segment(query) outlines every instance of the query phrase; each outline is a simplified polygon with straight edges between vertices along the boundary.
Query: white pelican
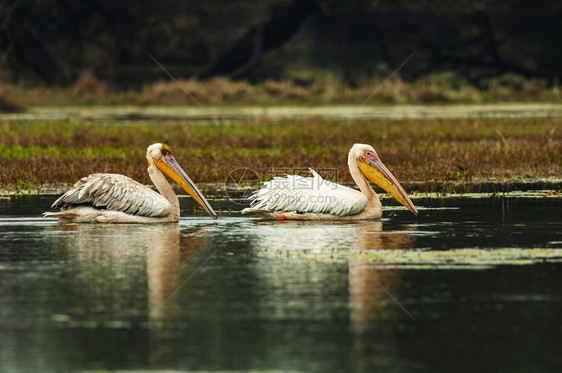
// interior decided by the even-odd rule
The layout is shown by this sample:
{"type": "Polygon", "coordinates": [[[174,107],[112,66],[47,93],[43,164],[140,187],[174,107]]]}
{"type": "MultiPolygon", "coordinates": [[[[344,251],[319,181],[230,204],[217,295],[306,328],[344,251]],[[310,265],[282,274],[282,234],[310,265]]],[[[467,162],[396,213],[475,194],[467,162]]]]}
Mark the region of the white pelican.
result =
{"type": "Polygon", "coordinates": [[[124,175],[104,173],[93,174],[81,179],[68,191],[52,204],[52,208],[61,208],[61,212],[46,212],[43,216],[56,217],[70,222],[83,223],[155,223],[178,222],[180,215],[179,200],[163,173],[167,175],[184,189],[209,214],[216,220],[217,215],[209,203],[195,184],[176,161],[170,147],[164,144],[157,143],[148,147],[146,156],[148,163],[148,172],[150,177],[160,194],[124,175]]]}
{"type": "Polygon", "coordinates": [[[242,210],[243,214],[254,213],[266,219],[291,220],[352,220],[380,218],[382,214],[382,205],[377,195],[368,183],[367,179],[377,184],[417,216],[418,212],[402,187],[389,170],[385,167],[372,146],[363,144],[354,144],[348,154],[348,165],[352,178],[359,187],[360,191],[322,179],[314,170],[310,169],[313,177],[304,177],[296,175],[288,175],[284,177],[277,177],[270,181],[264,183],[265,187],[257,191],[250,197],[252,207],[242,210]]]}

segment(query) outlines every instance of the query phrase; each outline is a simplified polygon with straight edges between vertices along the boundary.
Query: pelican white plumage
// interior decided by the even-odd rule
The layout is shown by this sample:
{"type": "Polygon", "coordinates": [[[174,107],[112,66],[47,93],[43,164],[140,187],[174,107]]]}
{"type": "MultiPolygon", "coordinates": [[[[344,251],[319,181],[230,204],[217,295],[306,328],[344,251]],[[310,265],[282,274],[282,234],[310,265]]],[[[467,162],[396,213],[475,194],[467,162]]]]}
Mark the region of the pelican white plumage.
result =
{"type": "Polygon", "coordinates": [[[157,223],[178,222],[180,215],[179,200],[163,173],[167,175],[184,189],[209,214],[216,220],[217,215],[209,203],[195,184],[176,161],[171,148],[165,144],[158,143],[148,146],[146,157],[148,162],[148,172],[150,177],[160,194],[124,175],[105,173],[92,174],[79,180],[73,187],[52,204],[51,208],[60,208],[61,212],[45,212],[44,217],[55,217],[68,222],[85,223],[157,223]]]}
{"type": "Polygon", "coordinates": [[[325,180],[311,168],[312,177],[304,177],[296,175],[288,175],[284,177],[277,177],[270,181],[264,183],[265,187],[257,191],[250,197],[251,207],[243,210],[242,214],[253,213],[267,219],[290,220],[352,220],[381,218],[382,214],[382,205],[376,193],[368,183],[367,179],[377,184],[390,194],[399,202],[418,216],[418,211],[400,184],[388,169],[383,164],[372,146],[363,144],[354,144],[348,154],[348,166],[352,177],[360,191],[335,183],[325,180]]]}

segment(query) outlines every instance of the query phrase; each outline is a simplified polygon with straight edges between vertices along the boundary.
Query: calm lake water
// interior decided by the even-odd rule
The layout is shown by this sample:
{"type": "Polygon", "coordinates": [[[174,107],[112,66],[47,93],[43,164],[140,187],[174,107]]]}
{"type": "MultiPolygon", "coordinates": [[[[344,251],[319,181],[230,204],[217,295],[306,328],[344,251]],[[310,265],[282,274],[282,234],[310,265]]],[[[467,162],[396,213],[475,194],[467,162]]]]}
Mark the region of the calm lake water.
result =
{"type": "MultiPolygon", "coordinates": [[[[62,225],[40,217],[56,196],[0,198],[0,372],[56,372],[89,370],[292,371],[340,372],[344,371],[419,372],[562,372],[562,198],[515,198],[433,199],[417,200],[421,214],[417,218],[403,208],[386,209],[383,220],[347,223],[261,222],[236,213],[221,215],[218,221],[202,215],[194,216],[190,198],[181,198],[183,216],[179,224],[147,226],[133,225],[62,225]]],[[[214,201],[215,208],[240,210],[241,206],[225,201],[214,201]]]]}

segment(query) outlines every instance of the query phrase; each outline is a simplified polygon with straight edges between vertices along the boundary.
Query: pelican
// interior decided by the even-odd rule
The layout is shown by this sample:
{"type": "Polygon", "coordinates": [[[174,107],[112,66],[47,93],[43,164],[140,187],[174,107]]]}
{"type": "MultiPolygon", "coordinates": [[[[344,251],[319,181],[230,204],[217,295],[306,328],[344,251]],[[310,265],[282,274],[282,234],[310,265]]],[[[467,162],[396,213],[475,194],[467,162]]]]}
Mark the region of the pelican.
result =
{"type": "Polygon", "coordinates": [[[270,181],[264,183],[265,187],[252,193],[250,207],[243,210],[242,214],[253,213],[266,219],[291,220],[355,220],[380,218],[382,214],[382,205],[376,193],[368,183],[367,179],[377,184],[417,216],[418,212],[414,205],[400,184],[388,169],[383,164],[372,146],[363,144],[355,144],[350,150],[348,156],[348,166],[352,177],[360,191],[325,180],[311,168],[312,177],[304,177],[296,175],[288,175],[284,177],[277,177],[270,181]]]}
{"type": "Polygon", "coordinates": [[[148,172],[150,177],[160,194],[124,175],[107,173],[98,173],[87,176],[78,181],[73,187],[52,204],[51,208],[60,208],[61,212],[46,212],[42,215],[48,217],[55,217],[67,222],[84,223],[159,223],[178,222],[180,215],[179,200],[164,175],[164,173],[177,183],[210,215],[216,220],[217,215],[209,203],[195,184],[176,161],[171,148],[165,144],[157,143],[148,147],[146,156],[148,163],[148,172]]]}

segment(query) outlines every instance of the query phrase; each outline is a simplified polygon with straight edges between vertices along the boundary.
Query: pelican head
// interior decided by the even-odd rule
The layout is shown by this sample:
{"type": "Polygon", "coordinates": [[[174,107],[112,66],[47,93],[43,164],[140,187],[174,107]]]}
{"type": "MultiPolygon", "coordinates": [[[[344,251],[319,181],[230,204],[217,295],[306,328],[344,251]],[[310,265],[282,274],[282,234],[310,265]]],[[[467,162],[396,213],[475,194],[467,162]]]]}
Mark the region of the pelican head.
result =
{"type": "Polygon", "coordinates": [[[210,215],[215,219],[217,219],[217,215],[207,200],[196,185],[180,166],[175,159],[171,148],[167,144],[156,143],[148,147],[146,155],[149,167],[153,164],[161,171],[177,183],[210,215]]]}
{"type": "Polygon", "coordinates": [[[355,144],[351,149],[349,155],[350,162],[355,160],[362,174],[369,180],[381,187],[399,202],[417,216],[418,212],[414,205],[400,184],[392,174],[381,161],[373,147],[365,144],[355,144]]]}

